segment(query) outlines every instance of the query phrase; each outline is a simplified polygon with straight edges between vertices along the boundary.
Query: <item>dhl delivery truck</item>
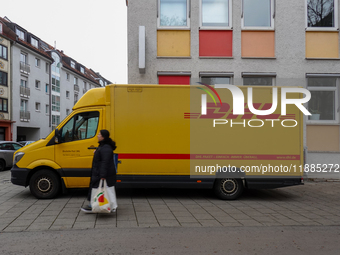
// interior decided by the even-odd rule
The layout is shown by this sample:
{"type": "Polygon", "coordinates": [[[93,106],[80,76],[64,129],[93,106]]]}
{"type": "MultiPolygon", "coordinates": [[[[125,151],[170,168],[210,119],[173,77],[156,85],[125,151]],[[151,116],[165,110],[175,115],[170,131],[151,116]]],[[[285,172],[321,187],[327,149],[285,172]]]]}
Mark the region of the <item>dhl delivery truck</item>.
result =
{"type": "Polygon", "coordinates": [[[110,130],[111,138],[116,142],[120,164],[117,170],[117,187],[137,187],[197,188],[212,189],[220,199],[234,199],[241,195],[244,188],[254,189],[275,188],[303,184],[303,121],[302,104],[291,103],[291,99],[302,100],[303,94],[284,87],[255,87],[239,86],[177,85],[109,85],[102,88],[91,89],[76,103],[71,114],[64,119],[53,132],[46,137],[17,151],[14,156],[14,165],[11,171],[11,182],[16,185],[29,186],[32,194],[38,198],[53,198],[61,191],[65,191],[70,188],[84,188],[89,187],[94,150],[98,145],[97,134],[102,129],[110,130]]]}

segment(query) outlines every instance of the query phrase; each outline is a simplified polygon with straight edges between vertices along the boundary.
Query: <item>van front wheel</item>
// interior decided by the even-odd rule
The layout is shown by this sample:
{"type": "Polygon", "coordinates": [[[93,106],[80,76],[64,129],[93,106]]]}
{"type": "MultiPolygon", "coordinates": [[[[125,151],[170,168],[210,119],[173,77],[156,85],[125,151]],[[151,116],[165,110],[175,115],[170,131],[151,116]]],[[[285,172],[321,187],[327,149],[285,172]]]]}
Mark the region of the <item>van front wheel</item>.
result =
{"type": "Polygon", "coordinates": [[[214,187],[214,191],[217,197],[224,200],[233,200],[237,198],[242,194],[243,190],[243,184],[241,180],[242,179],[228,178],[224,178],[220,179],[216,179],[214,187]]]}
{"type": "Polygon", "coordinates": [[[29,184],[31,193],[37,198],[40,199],[50,199],[56,197],[60,190],[60,178],[54,173],[50,170],[40,170],[33,174],[30,180],[29,184]]]}

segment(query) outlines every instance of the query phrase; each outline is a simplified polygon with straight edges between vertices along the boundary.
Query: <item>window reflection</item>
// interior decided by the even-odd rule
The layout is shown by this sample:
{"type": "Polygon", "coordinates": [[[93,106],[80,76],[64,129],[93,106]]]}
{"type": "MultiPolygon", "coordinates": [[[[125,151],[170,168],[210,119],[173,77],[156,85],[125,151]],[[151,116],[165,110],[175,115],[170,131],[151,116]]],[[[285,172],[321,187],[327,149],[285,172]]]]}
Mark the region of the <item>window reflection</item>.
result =
{"type": "Polygon", "coordinates": [[[308,0],[307,8],[308,22],[308,27],[334,27],[334,0],[308,0]]]}
{"type": "Polygon", "coordinates": [[[186,0],[160,0],[160,26],[187,26],[187,5],[186,0]]]}

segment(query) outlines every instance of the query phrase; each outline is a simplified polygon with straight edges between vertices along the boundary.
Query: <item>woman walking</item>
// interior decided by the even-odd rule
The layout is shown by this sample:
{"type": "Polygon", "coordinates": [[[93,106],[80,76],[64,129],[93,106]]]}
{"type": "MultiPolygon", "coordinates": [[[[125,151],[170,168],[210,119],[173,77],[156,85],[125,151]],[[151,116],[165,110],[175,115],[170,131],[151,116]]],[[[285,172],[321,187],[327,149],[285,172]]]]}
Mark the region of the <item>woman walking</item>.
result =
{"type": "MultiPolygon", "coordinates": [[[[116,172],[115,165],[113,159],[113,152],[116,148],[115,142],[111,140],[109,131],[104,129],[100,131],[97,137],[99,144],[98,148],[95,150],[92,164],[90,185],[87,199],[90,204],[80,209],[85,212],[91,212],[92,210],[91,204],[92,196],[92,189],[95,189],[99,187],[99,183],[101,179],[107,182],[108,189],[113,189],[115,195],[114,188],[116,181],[116,172]]],[[[115,206],[111,211],[115,211],[117,206],[115,206]]]]}

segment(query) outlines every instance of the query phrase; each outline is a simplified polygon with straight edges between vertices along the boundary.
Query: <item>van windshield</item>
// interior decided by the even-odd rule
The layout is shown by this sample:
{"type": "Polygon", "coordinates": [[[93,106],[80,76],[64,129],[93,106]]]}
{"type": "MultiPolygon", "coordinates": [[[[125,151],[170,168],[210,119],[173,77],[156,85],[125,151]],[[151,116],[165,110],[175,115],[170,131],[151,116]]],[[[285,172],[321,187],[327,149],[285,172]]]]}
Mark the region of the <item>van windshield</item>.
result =
{"type": "Polygon", "coordinates": [[[99,118],[99,113],[98,111],[94,111],[92,112],[88,112],[80,113],[75,115],[62,127],[61,132],[61,142],[67,142],[86,139],[94,137],[97,131],[99,118]]]}

